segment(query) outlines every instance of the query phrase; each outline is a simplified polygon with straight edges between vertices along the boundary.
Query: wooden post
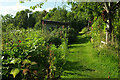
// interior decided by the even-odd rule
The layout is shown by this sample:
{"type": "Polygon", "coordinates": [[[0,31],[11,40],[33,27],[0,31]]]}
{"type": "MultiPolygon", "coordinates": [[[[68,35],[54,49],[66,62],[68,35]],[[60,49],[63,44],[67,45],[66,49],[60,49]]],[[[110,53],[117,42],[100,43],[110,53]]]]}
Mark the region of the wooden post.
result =
{"type": "MultiPolygon", "coordinates": [[[[107,24],[106,31],[106,45],[108,43],[109,39],[109,24],[107,24]]],[[[109,20],[106,21],[109,23],[109,20]]]]}

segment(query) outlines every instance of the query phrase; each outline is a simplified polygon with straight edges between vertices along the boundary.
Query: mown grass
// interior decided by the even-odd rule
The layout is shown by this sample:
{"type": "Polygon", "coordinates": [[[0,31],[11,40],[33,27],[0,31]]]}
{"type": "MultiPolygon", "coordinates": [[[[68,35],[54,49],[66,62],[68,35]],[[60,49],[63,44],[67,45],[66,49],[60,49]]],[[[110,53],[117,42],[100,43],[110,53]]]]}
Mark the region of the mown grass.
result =
{"type": "Polygon", "coordinates": [[[62,74],[61,78],[108,78],[108,76],[111,78],[118,78],[118,58],[114,51],[111,52],[110,50],[106,50],[106,54],[105,52],[103,56],[103,54],[99,54],[99,52],[94,48],[93,47],[91,43],[90,42],[90,38],[85,34],[82,32],[81,32],[76,41],[75,43],[74,41],[74,44],[69,45],[69,53],[66,58],[67,61],[63,68],[64,70],[63,74],[62,74]]]}

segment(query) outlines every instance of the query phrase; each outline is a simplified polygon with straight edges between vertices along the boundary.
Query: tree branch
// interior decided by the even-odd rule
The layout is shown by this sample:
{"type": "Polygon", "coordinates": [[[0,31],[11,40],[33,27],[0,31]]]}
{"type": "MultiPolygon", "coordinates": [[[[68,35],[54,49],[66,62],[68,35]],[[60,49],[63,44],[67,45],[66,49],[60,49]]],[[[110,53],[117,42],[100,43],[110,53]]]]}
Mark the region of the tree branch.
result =
{"type": "Polygon", "coordinates": [[[109,12],[110,6],[109,8],[108,2],[105,2],[104,5],[106,5],[102,8],[106,9],[107,12],[109,12]]]}
{"type": "Polygon", "coordinates": [[[117,9],[120,5],[120,1],[119,0],[116,4],[111,7],[111,10],[113,10],[117,9]]]}
{"type": "Polygon", "coordinates": [[[105,3],[102,2],[98,2],[99,5],[103,5],[105,3]]]}
{"type": "Polygon", "coordinates": [[[110,24],[106,21],[104,21],[105,23],[109,25],[110,24]]]}
{"type": "Polygon", "coordinates": [[[109,7],[108,2],[106,2],[106,6],[108,10],[110,9],[110,5],[109,7]]]}

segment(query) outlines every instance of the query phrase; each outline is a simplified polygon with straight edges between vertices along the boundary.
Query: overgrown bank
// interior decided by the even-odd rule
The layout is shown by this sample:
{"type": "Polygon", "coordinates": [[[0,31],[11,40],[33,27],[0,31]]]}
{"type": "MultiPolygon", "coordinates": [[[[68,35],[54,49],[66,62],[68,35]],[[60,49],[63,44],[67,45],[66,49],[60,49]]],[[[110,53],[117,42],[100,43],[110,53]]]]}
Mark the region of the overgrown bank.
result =
{"type": "Polygon", "coordinates": [[[38,79],[41,80],[53,78],[59,78],[61,74],[63,65],[65,64],[65,57],[67,53],[67,45],[68,43],[66,29],[62,29],[60,28],[50,32],[49,31],[45,32],[41,30],[31,29],[26,29],[28,30],[23,29],[11,31],[3,32],[2,41],[3,39],[2,48],[2,79],[5,80],[34,80],[38,79]]]}

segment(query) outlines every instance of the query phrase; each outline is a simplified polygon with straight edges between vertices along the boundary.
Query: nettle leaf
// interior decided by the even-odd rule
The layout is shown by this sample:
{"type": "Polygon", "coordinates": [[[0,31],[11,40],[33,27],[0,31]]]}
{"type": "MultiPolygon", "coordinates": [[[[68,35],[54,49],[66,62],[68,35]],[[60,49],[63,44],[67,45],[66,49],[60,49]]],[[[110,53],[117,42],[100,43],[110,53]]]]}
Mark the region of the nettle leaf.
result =
{"type": "Polygon", "coordinates": [[[28,59],[25,59],[22,64],[30,64],[32,62],[28,59]]]}
{"type": "Polygon", "coordinates": [[[16,64],[14,63],[20,63],[21,61],[21,59],[20,58],[17,58],[13,59],[10,63],[16,64]]]}
{"type": "Polygon", "coordinates": [[[32,62],[31,65],[33,65],[38,64],[36,62],[32,62]]]}
{"type": "Polygon", "coordinates": [[[20,69],[16,68],[14,69],[12,69],[10,73],[11,74],[12,74],[15,79],[16,75],[20,72],[20,69]]]}
{"type": "Polygon", "coordinates": [[[24,75],[28,74],[27,73],[28,70],[29,72],[29,69],[24,69],[23,72],[24,75]]]}

